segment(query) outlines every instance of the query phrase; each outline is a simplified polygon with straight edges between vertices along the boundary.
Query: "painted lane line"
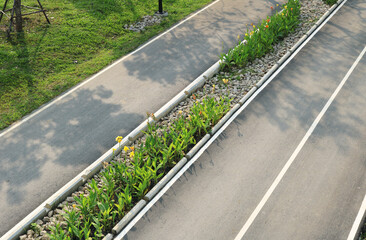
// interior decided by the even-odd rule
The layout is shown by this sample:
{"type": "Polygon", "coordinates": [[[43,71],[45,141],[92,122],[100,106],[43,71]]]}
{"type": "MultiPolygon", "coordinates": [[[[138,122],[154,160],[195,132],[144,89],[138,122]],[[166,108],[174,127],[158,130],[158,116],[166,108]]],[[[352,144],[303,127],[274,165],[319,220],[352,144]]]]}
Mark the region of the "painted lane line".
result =
{"type": "Polygon", "coordinates": [[[365,215],[366,209],[366,194],[365,196],[362,203],[358,213],[351,230],[348,236],[347,240],[355,240],[358,235],[359,231],[361,227],[362,221],[365,215]]]}
{"type": "Polygon", "coordinates": [[[325,113],[328,109],[348,79],[349,77],[364,55],[366,51],[366,45],[363,50],[351,67],[328,101],[312,124],[311,126],[285,165],[261,200],[238,234],[235,238],[235,240],[240,240],[245,234],[258,215],[261,210],[271,196],[274,191],[290,167],[301,150],[311,135],[325,113]]]}
{"type": "Polygon", "coordinates": [[[161,34],[155,37],[146,43],[142,45],[132,52],[126,55],[97,73],[86,80],[80,83],[64,93],[47,103],[42,107],[29,115],[20,120],[2,132],[0,130],[0,138],[6,134],[32,118],[50,107],[56,103],[80,88],[86,84],[110,69],[114,67],[123,61],[127,58],[138,52],[173,30],[184,23],[212,6],[222,0],[217,0],[198,11],[171,28],[167,30],[161,34]]]}
{"type": "Polygon", "coordinates": [[[115,237],[115,240],[121,240],[134,226],[152,207],[170,188],[189,168],[189,167],[194,164],[197,160],[206,150],[221,134],[244,110],[256,97],[260,93],[264,90],[267,85],[275,78],[300,51],[315,35],[333,16],[348,0],[344,0],[333,13],[329,15],[327,19],[315,30],[310,35],[293,53],[272,75],[266,82],[261,85],[259,89],[255,91],[249,99],[245,101],[241,108],[232,115],[229,119],[211,138],[196,154],[166,185],[163,188],[141,211],[123,230],[119,235],[115,237]]]}

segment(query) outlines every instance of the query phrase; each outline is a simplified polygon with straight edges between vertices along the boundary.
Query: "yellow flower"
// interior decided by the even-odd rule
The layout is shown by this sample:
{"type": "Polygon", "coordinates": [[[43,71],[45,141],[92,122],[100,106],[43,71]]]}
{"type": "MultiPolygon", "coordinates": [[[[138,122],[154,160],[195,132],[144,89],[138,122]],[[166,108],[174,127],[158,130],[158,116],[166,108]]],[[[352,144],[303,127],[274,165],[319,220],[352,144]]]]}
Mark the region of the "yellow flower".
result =
{"type": "Polygon", "coordinates": [[[248,34],[248,33],[246,33],[245,35],[247,38],[248,34]]]}
{"type": "Polygon", "coordinates": [[[213,85],[213,88],[215,88],[215,85],[213,85]]]}
{"type": "Polygon", "coordinates": [[[282,16],[284,16],[284,13],[282,11],[282,16]]]}
{"type": "Polygon", "coordinates": [[[72,206],[75,210],[76,206],[74,203],[72,206]]]}
{"type": "Polygon", "coordinates": [[[129,156],[131,157],[129,158],[133,158],[135,154],[134,155],[134,151],[132,151],[129,156]]]}
{"type": "Polygon", "coordinates": [[[130,149],[126,146],[124,148],[125,153],[126,152],[130,149]]]}
{"type": "Polygon", "coordinates": [[[254,26],[253,24],[253,28],[256,28],[255,24],[254,26]]]}
{"type": "Polygon", "coordinates": [[[279,5],[280,4],[276,4],[277,8],[279,5]]]}
{"type": "Polygon", "coordinates": [[[221,80],[225,83],[223,84],[227,84],[229,80],[227,79],[225,79],[221,80]]]}
{"type": "Polygon", "coordinates": [[[188,115],[188,120],[191,120],[191,115],[188,115]]]}
{"type": "Polygon", "coordinates": [[[118,138],[117,136],[115,140],[119,143],[122,141],[123,137],[122,136],[118,136],[118,138]]]}
{"type": "Polygon", "coordinates": [[[180,109],[178,113],[181,115],[183,113],[182,109],[181,111],[180,109]]]}
{"type": "Polygon", "coordinates": [[[287,9],[287,5],[285,5],[284,8],[287,9]]]}
{"type": "Polygon", "coordinates": [[[251,34],[249,35],[253,35],[254,33],[254,31],[253,31],[249,33],[251,34]]]}
{"type": "Polygon", "coordinates": [[[240,39],[240,35],[238,35],[237,38],[240,39]]]}

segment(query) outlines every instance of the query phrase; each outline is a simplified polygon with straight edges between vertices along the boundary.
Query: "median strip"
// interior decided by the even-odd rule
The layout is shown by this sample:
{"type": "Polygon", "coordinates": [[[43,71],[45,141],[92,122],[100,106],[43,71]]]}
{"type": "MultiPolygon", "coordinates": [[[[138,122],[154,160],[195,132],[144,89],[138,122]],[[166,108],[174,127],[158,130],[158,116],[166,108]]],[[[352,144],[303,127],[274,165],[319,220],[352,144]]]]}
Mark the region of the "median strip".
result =
{"type": "MultiPolygon", "coordinates": [[[[237,65],[230,67],[227,71],[228,66],[223,66],[222,61],[217,63],[155,114],[149,114],[148,119],[124,139],[117,138],[118,143],[91,167],[78,176],[84,182],[95,172],[105,168],[84,186],[78,186],[80,182],[77,178],[71,186],[77,186],[78,190],[72,194],[72,198],[59,204],[57,209],[49,211],[42,224],[53,232],[48,236],[54,239],[64,236],[83,238],[101,239],[106,236],[111,237],[110,232],[117,234],[119,228],[114,228],[120,219],[128,223],[133,212],[138,213],[141,207],[133,208],[134,202],[142,206],[141,201],[149,200],[148,191],[159,184],[165,173],[170,174],[170,170],[186,157],[190,159],[201,146],[195,146],[203,137],[202,146],[219,128],[216,124],[222,125],[247,99],[249,95],[254,93],[257,87],[252,88],[256,82],[238,90],[238,80],[228,75],[238,71],[240,75],[251,76],[250,66],[262,60],[255,59],[245,64],[248,70],[243,75],[237,65]],[[163,146],[159,150],[158,146],[163,146]]],[[[266,58],[278,50],[281,54],[274,65],[273,72],[280,66],[277,62],[285,62],[281,58],[288,50],[278,49],[279,42],[273,46],[274,50],[262,55],[266,58]]],[[[295,7],[285,8],[298,2],[294,0],[290,0],[284,7],[287,11],[296,11],[295,7]]],[[[272,18],[267,18],[258,28],[268,29],[272,18]]],[[[257,74],[257,79],[263,79],[263,74],[267,78],[271,75],[263,73],[257,74]]],[[[61,197],[51,205],[62,202],[61,197]]],[[[35,230],[26,236],[35,236],[35,230]]],[[[43,235],[50,233],[43,229],[43,235]]],[[[244,35],[244,40],[250,40],[244,35]]],[[[184,162],[177,166],[184,166],[184,162]]],[[[294,37],[290,35],[294,43],[294,37]]]]}

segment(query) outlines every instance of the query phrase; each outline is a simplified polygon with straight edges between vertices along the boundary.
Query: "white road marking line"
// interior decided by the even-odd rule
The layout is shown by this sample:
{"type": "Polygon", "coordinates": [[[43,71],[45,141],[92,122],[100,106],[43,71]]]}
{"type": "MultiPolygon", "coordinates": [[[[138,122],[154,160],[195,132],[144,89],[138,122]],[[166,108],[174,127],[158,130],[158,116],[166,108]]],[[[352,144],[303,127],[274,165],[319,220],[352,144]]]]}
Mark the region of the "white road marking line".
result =
{"type": "Polygon", "coordinates": [[[348,236],[347,240],[355,240],[358,233],[359,227],[366,211],[366,194],[365,196],[362,203],[358,213],[351,230],[348,236]]]}
{"type": "Polygon", "coordinates": [[[2,132],[0,130],[0,137],[4,136],[4,135],[13,130],[22,124],[43,111],[47,109],[54,104],[72,93],[87,83],[93,80],[100,75],[115,66],[123,61],[127,58],[141,50],[145,47],[149,45],[165,35],[179,26],[197,15],[215,4],[222,0],[216,0],[202,9],[185,19],[173,27],[167,30],[161,34],[157,36],[143,45],[137,48],[137,49],[118,60],[110,65],[99,72],[92,76],[88,79],[75,86],[65,93],[64,93],[52,100],[48,103],[39,109],[14,124],[7,129],[2,132]]]}
{"type": "Polygon", "coordinates": [[[313,132],[335,98],[344,85],[355,68],[364,55],[366,51],[366,45],[365,47],[345,76],[332,95],[307,132],[289,159],[268,190],[242,228],[238,234],[235,238],[235,240],[240,240],[245,234],[253,222],[274,191],[297,156],[313,132]]]}
{"type": "Polygon", "coordinates": [[[279,74],[298,53],[315,35],[333,16],[348,0],[345,0],[318,28],[304,41],[296,50],[271,76],[248,100],[244,103],[240,109],[233,114],[228,120],[212,137],[195,155],[192,159],[187,162],[187,163],[160,191],[140,212],[123,230],[123,231],[116,236],[114,240],[121,240],[129,231],[151,208],[170,188],[189,168],[206,150],[221,134],[237,117],[255,98],[259,93],[263,91],[268,84],[279,74]]]}

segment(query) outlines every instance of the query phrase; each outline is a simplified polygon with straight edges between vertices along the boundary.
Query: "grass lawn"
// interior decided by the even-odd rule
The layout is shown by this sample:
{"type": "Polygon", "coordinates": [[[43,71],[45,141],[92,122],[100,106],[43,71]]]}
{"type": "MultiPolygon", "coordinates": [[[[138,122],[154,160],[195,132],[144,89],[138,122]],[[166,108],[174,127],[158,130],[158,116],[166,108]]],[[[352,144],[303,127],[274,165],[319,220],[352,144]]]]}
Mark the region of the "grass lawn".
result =
{"type": "MultiPolygon", "coordinates": [[[[0,31],[0,130],[5,128],[14,122],[78,83],[127,53],[132,51],[152,37],[168,28],[189,14],[214,0],[163,0],[164,10],[170,13],[160,25],[153,26],[141,33],[132,32],[124,29],[124,25],[135,22],[145,15],[152,15],[158,8],[158,0],[42,0],[43,7],[48,10],[47,14],[52,24],[48,25],[43,15],[39,14],[25,16],[24,33],[18,34],[13,33],[8,39],[3,27],[0,31]]],[[[36,7],[37,0],[22,0],[23,5],[36,7]]],[[[0,8],[3,8],[4,1],[0,0],[0,8]]],[[[4,16],[1,24],[8,23],[4,16]]]]}

